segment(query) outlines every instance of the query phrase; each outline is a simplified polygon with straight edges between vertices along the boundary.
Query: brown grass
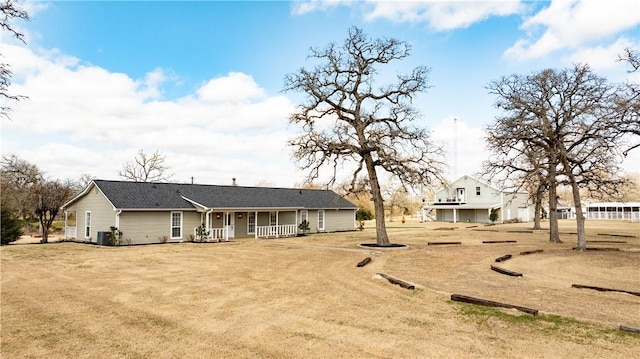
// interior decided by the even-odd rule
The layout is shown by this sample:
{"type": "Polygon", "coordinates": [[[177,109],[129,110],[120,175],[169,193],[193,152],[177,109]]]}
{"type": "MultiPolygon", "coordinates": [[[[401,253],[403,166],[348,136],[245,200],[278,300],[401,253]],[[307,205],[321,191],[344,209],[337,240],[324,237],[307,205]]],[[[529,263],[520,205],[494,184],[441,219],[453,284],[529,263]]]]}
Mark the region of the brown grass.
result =
{"type": "MultiPolygon", "coordinates": [[[[624,238],[628,243],[596,244],[621,248],[616,252],[575,252],[570,249],[575,243],[574,222],[562,221],[563,244],[547,244],[547,232],[507,233],[530,228],[531,224],[515,224],[470,228],[471,224],[456,224],[457,230],[436,231],[442,224],[390,223],[391,241],[410,245],[406,248],[380,250],[359,248],[357,244],[374,241],[374,231],[313,235],[301,238],[276,240],[240,239],[230,243],[208,244],[185,243],[111,248],[72,243],[13,245],[1,247],[1,358],[202,358],[223,357],[246,358],[352,358],[583,357],[629,358],[637,354],[640,336],[616,331],[620,324],[640,326],[640,297],[627,294],[571,288],[571,283],[640,291],[640,238],[624,238]],[[510,310],[496,310],[448,301],[452,292],[539,309],[542,314],[536,318],[510,310]],[[509,277],[489,270],[496,257],[512,253],[513,258],[497,265],[524,274],[521,278],[509,277]],[[382,272],[415,284],[417,290],[406,290],[375,275],[382,272]],[[427,241],[462,241],[463,245],[427,246],[427,241]],[[502,240],[515,239],[518,243],[482,244],[482,240],[502,240]],[[369,255],[374,261],[359,269],[356,264],[369,255]],[[521,250],[544,249],[542,253],[520,256],[521,250]],[[489,228],[498,232],[474,230],[489,228]]],[[[608,240],[597,233],[640,235],[640,223],[588,221],[588,240],[608,240]]]]}

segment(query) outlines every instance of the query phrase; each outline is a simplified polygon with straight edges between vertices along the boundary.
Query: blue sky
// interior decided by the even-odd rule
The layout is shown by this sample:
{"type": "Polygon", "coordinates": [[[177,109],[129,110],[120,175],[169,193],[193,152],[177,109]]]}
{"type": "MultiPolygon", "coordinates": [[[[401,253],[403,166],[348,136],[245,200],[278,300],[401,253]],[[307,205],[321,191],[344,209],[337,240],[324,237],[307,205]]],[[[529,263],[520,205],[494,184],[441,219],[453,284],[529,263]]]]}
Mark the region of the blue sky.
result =
{"type": "MultiPolygon", "coordinates": [[[[449,162],[453,165],[453,121],[456,117],[457,168],[448,170],[448,177],[476,172],[486,155],[481,132],[498,115],[485,88],[490,81],[515,73],[526,74],[549,67],[562,68],[577,62],[588,62],[595,71],[613,81],[640,81],[627,75],[625,65],[615,61],[625,47],[640,49],[640,5],[635,1],[440,1],[384,2],[368,1],[146,2],[115,1],[26,2],[32,21],[15,23],[27,36],[27,45],[19,44],[3,33],[1,51],[14,72],[12,91],[30,98],[12,106],[11,120],[2,119],[2,153],[12,152],[36,164],[53,178],[76,178],[85,173],[104,179],[118,179],[117,171],[142,148],[147,152],[158,150],[165,154],[175,182],[186,182],[193,176],[198,183],[228,184],[234,176],[240,185],[292,186],[303,182],[305,173],[296,168],[285,141],[299,131],[288,124],[288,117],[300,100],[299,94],[281,92],[285,75],[307,65],[308,48],[343,42],[350,26],[359,26],[372,37],[392,37],[411,43],[413,56],[386,69],[392,73],[410,72],[418,64],[431,68],[428,90],[414,101],[422,116],[416,125],[432,129],[433,140],[449,151],[449,162]]],[[[640,172],[640,151],[636,151],[623,164],[629,172],[640,172]]]]}

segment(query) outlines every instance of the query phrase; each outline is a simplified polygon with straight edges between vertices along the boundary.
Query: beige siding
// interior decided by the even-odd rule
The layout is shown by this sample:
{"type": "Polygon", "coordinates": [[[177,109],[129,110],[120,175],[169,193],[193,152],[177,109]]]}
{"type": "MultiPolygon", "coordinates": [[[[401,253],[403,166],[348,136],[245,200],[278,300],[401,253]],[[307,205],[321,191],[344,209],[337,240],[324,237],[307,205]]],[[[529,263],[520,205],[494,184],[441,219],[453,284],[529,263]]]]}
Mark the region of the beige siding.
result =
{"type": "Polygon", "coordinates": [[[73,203],[73,205],[64,209],[69,212],[76,212],[77,240],[90,240],[93,242],[97,242],[97,232],[102,231],[109,232],[111,227],[116,225],[116,212],[113,207],[99,190],[95,187],[90,189],[84,197],[73,203]],[[90,234],[88,238],[85,235],[85,214],[88,210],[91,212],[90,234]]]}
{"type": "Polygon", "coordinates": [[[179,240],[186,241],[191,240],[190,236],[195,236],[195,229],[201,225],[201,219],[203,218],[199,212],[189,211],[183,211],[183,237],[179,240]]]}
{"type": "Polygon", "coordinates": [[[296,212],[294,211],[289,211],[285,212],[279,212],[278,219],[279,224],[295,224],[296,222],[296,212]]]}
{"type": "Polygon", "coordinates": [[[309,226],[310,232],[324,232],[347,231],[355,230],[355,209],[335,210],[337,209],[328,209],[324,211],[324,229],[318,229],[318,214],[319,210],[308,210],[308,216],[309,226]]]}
{"type": "Polygon", "coordinates": [[[247,213],[245,212],[239,212],[235,213],[235,237],[241,238],[242,237],[248,237],[247,230],[247,224],[248,222],[247,217],[247,213]],[[239,215],[241,215],[241,218],[239,218],[239,215]]]}
{"type": "Polygon", "coordinates": [[[142,211],[132,212],[128,211],[120,214],[120,229],[123,233],[123,244],[134,244],[157,243],[161,242],[161,238],[166,236],[168,242],[172,242],[185,241],[189,240],[189,235],[194,235],[194,229],[200,225],[200,213],[194,212],[182,212],[183,217],[182,238],[171,239],[171,211],[142,211]]]}
{"type": "Polygon", "coordinates": [[[504,205],[503,216],[504,220],[508,220],[512,219],[517,218],[521,221],[530,221],[532,217],[531,210],[531,206],[528,205],[528,193],[515,193],[515,197],[513,193],[504,193],[504,205]],[[522,214],[527,218],[520,218],[522,214]],[[520,209],[525,209],[523,213],[520,209]]]}
{"type": "Polygon", "coordinates": [[[464,203],[500,203],[500,191],[497,190],[473,178],[464,175],[463,177],[437,192],[435,198],[435,203],[445,203],[449,200],[453,199],[453,203],[459,200],[464,203]],[[461,197],[458,191],[459,189],[463,189],[464,194],[461,197]],[[479,186],[479,195],[477,190],[479,186]]]}
{"type": "Polygon", "coordinates": [[[325,231],[329,232],[342,231],[348,231],[355,230],[355,210],[351,209],[347,210],[325,210],[325,231]]]}

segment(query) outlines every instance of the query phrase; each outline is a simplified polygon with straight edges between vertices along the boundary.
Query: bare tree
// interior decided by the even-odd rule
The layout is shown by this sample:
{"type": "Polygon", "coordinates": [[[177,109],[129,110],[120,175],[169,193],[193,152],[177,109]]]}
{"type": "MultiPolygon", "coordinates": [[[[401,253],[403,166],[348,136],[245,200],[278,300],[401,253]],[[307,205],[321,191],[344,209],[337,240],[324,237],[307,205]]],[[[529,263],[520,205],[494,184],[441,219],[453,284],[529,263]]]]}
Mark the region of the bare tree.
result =
{"type": "MultiPolygon", "coordinates": [[[[620,92],[623,94],[617,100],[617,109],[620,115],[617,127],[622,134],[631,138],[631,142],[623,152],[623,156],[627,156],[629,151],[633,150],[640,147],[640,85],[636,83],[628,82],[624,86],[624,91],[620,92]]],[[[631,68],[627,73],[635,73],[639,71],[640,67],[640,56],[638,52],[628,48],[626,48],[624,55],[620,56],[618,60],[627,62],[631,68]]]]}
{"type": "Polygon", "coordinates": [[[38,183],[35,187],[35,206],[34,210],[42,230],[42,243],[47,243],[49,230],[60,209],[65,202],[70,199],[73,194],[73,185],[69,182],[64,183],[58,180],[49,180],[38,183]]]}
{"type": "Polygon", "coordinates": [[[503,122],[498,122],[487,127],[485,141],[487,149],[494,154],[487,160],[483,161],[482,169],[480,176],[496,182],[502,187],[513,187],[528,190],[530,198],[535,204],[533,229],[541,229],[540,221],[542,209],[542,202],[548,189],[548,165],[542,152],[530,146],[525,146],[513,138],[511,131],[503,122]]]}
{"type": "Polygon", "coordinates": [[[0,181],[2,189],[0,192],[0,201],[3,207],[13,213],[15,217],[24,220],[33,213],[32,203],[33,203],[32,197],[34,193],[34,189],[37,184],[43,181],[43,172],[35,165],[21,158],[14,154],[4,154],[0,163],[0,181]]]}
{"type": "MultiPolygon", "coordinates": [[[[12,0],[5,0],[0,3],[0,9],[1,13],[0,18],[0,26],[3,31],[7,32],[12,36],[24,43],[24,35],[13,26],[12,21],[14,19],[30,20],[27,12],[18,6],[17,2],[12,0]]],[[[27,97],[20,95],[13,95],[8,92],[11,82],[12,73],[9,64],[0,61],[0,97],[3,103],[19,101],[27,97]]],[[[10,107],[5,105],[0,105],[0,115],[9,118],[8,113],[10,111],[10,107]]],[[[4,57],[1,53],[0,57],[4,57]]]]}
{"type": "Polygon", "coordinates": [[[416,188],[440,179],[443,166],[441,159],[443,152],[430,141],[428,131],[410,124],[420,115],[412,105],[413,96],[427,89],[426,81],[429,70],[422,66],[415,68],[409,75],[397,75],[397,83],[388,85],[377,85],[378,67],[410,56],[410,47],[407,43],[392,39],[371,39],[359,29],[354,27],[349,30],[349,35],[342,46],[331,44],[324,49],[311,48],[309,57],[317,63],[313,69],[303,68],[285,77],[285,91],[296,91],[306,94],[306,100],[290,118],[291,123],[302,126],[303,133],[291,139],[288,144],[294,147],[294,157],[302,168],[309,171],[307,180],[312,181],[320,177],[321,169],[328,167],[332,169],[327,185],[333,185],[339,176],[338,171],[347,163],[353,164],[351,175],[351,187],[355,188],[361,173],[365,173],[370,186],[375,209],[377,245],[391,246],[386,230],[383,200],[377,171],[382,170],[397,178],[403,186],[416,188]]]}
{"type": "Polygon", "coordinates": [[[141,182],[161,182],[169,180],[174,174],[166,174],[168,167],[164,165],[166,156],[164,156],[158,149],[150,155],[146,154],[142,148],[132,162],[127,162],[123,165],[123,169],[119,173],[119,175],[122,179],[141,182]]]}
{"type": "Polygon", "coordinates": [[[584,250],[586,246],[580,188],[591,188],[607,192],[614,192],[620,183],[618,162],[621,139],[615,125],[620,116],[616,104],[620,89],[608,83],[605,79],[594,74],[587,65],[575,65],[572,69],[556,70],[548,69],[526,76],[512,75],[493,82],[488,87],[490,92],[498,97],[496,106],[505,112],[490,128],[511,141],[511,147],[528,148],[521,153],[534,152],[544,154],[549,188],[550,242],[559,242],[557,223],[557,198],[556,189],[559,182],[571,186],[576,215],[577,227],[577,249],[584,250]]]}

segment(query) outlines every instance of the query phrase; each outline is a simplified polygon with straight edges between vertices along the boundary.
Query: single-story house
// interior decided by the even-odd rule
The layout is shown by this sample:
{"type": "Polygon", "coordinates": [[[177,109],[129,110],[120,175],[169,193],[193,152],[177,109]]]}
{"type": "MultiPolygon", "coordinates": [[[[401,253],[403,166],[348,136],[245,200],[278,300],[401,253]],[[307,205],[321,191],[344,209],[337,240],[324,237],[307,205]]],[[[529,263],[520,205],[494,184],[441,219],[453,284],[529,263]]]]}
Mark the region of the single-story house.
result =
{"type": "Polygon", "coordinates": [[[85,190],[62,207],[65,215],[65,238],[96,242],[99,236],[114,226],[121,232],[123,244],[134,244],[187,241],[200,236],[209,241],[227,240],[236,237],[251,237],[260,238],[294,236],[301,232],[298,225],[303,221],[309,222],[309,232],[351,231],[356,229],[355,213],[358,207],[331,190],[256,187],[140,182],[101,180],[93,180],[85,190]],[[75,218],[75,224],[71,223],[71,217],[75,218]]]}
{"type": "Polygon", "coordinates": [[[489,217],[492,210],[498,210],[498,215],[497,223],[514,219],[526,222],[531,220],[533,211],[532,206],[529,202],[528,192],[517,190],[501,190],[470,176],[465,175],[435,193],[434,201],[423,206],[423,219],[429,213],[435,212],[434,220],[446,222],[467,222],[490,223],[489,217]]]}

